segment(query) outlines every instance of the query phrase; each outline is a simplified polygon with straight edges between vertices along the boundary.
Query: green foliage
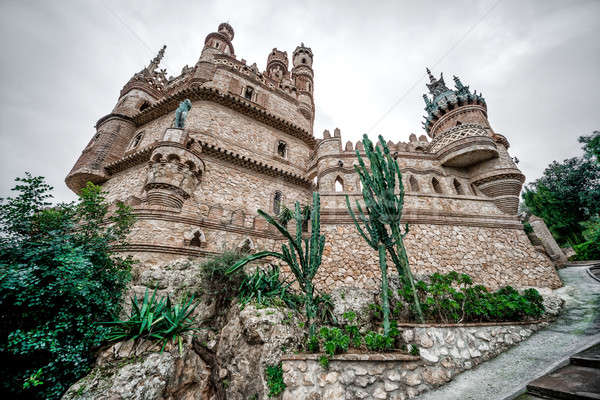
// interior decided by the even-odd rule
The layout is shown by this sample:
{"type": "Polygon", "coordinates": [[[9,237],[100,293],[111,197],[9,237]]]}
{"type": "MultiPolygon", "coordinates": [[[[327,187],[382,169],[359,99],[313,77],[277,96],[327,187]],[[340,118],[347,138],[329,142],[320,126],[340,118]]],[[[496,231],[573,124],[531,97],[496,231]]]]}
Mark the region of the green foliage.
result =
{"type": "Polygon", "coordinates": [[[314,353],[319,352],[320,348],[320,344],[319,339],[317,335],[309,335],[306,342],[306,351],[310,353],[314,353]]]}
{"type": "Polygon", "coordinates": [[[419,301],[414,290],[414,281],[403,241],[409,230],[407,223],[402,231],[400,223],[402,215],[404,202],[404,190],[400,171],[397,163],[392,157],[383,136],[379,136],[379,144],[375,147],[366,134],[363,139],[364,150],[369,162],[369,167],[365,163],[359,150],[355,150],[359,164],[354,167],[361,180],[362,186],[362,194],[365,207],[364,212],[359,200],[355,201],[358,217],[354,214],[349,198],[346,194],[346,204],[349,212],[359,233],[363,238],[373,249],[378,251],[382,282],[381,291],[384,334],[389,335],[389,308],[386,253],[388,253],[395,265],[398,273],[410,286],[415,294],[413,304],[422,323],[423,317],[420,311],[419,301]]]}
{"type": "Polygon", "coordinates": [[[302,225],[306,218],[306,213],[302,211],[298,202],[295,203],[294,219],[296,223],[295,237],[281,224],[262,210],[257,211],[262,216],[272,225],[288,240],[288,244],[282,244],[282,252],[262,251],[249,256],[239,261],[226,271],[228,275],[234,273],[248,263],[252,261],[267,257],[277,258],[288,264],[298,283],[304,295],[304,302],[306,315],[309,325],[309,335],[313,337],[316,328],[314,322],[317,313],[314,295],[314,287],[312,282],[321,264],[322,256],[325,243],[325,236],[320,234],[320,201],[319,194],[314,191],[310,219],[312,224],[310,238],[302,239],[302,225]]]}
{"type": "Polygon", "coordinates": [[[245,276],[241,284],[238,292],[238,296],[242,305],[248,304],[250,302],[255,302],[258,304],[268,306],[276,305],[282,301],[288,308],[297,309],[301,300],[294,293],[290,292],[290,287],[293,282],[282,282],[280,279],[280,267],[275,265],[270,265],[270,268],[265,270],[257,269],[253,274],[245,276]]]}
{"type": "Polygon", "coordinates": [[[589,136],[583,136],[579,137],[578,141],[584,144],[585,157],[591,159],[595,158],[598,163],[600,163],[600,131],[595,131],[589,136]]]}
{"type": "Polygon", "coordinates": [[[283,372],[281,364],[276,365],[270,365],[266,367],[265,372],[267,385],[269,389],[269,397],[274,397],[280,395],[285,390],[286,386],[283,380],[283,372]]]}
{"type": "Polygon", "coordinates": [[[322,294],[316,297],[315,296],[315,301],[317,312],[317,317],[322,324],[326,324],[335,325],[337,322],[333,312],[334,308],[334,304],[330,295],[328,294],[322,294]]]}
{"type": "Polygon", "coordinates": [[[417,346],[413,344],[410,345],[409,354],[416,356],[418,356],[420,353],[418,346],[417,346]]]}
{"type": "Polygon", "coordinates": [[[593,260],[600,260],[600,219],[596,217],[582,224],[585,228],[583,235],[586,240],[585,242],[573,246],[573,248],[576,253],[577,254],[570,259],[578,261],[593,260]]]}
{"type": "Polygon", "coordinates": [[[524,232],[528,234],[533,232],[533,229],[529,222],[524,222],[523,224],[524,232]]]}
{"type": "Polygon", "coordinates": [[[77,203],[59,204],[49,208],[52,188],[41,178],[26,174],[25,178],[17,178],[16,197],[2,199],[0,207],[0,339],[2,390],[5,398],[58,399],[67,388],[91,370],[95,352],[102,343],[109,328],[94,323],[99,320],[110,320],[118,315],[122,295],[130,276],[131,260],[118,257],[112,251],[113,247],[125,244],[125,238],[133,222],[133,217],[129,208],[119,202],[111,213],[100,187],[89,183],[81,192],[77,203]]]}
{"type": "MultiPolygon", "coordinates": [[[[427,320],[446,323],[497,321],[517,321],[529,318],[538,318],[544,313],[543,299],[535,289],[528,289],[521,295],[513,288],[509,286],[504,287],[495,292],[491,293],[482,285],[474,285],[470,276],[453,271],[446,274],[433,273],[429,278],[430,282],[418,281],[416,285],[416,289],[427,320]]],[[[405,285],[398,293],[409,303],[413,300],[413,294],[409,292],[409,288],[405,285]]]]}
{"type": "Polygon", "coordinates": [[[522,196],[528,209],[534,214],[543,219],[557,241],[562,245],[568,244],[574,246],[585,241],[582,234],[584,229],[581,223],[600,213],[600,165],[597,160],[591,158],[578,157],[565,160],[561,163],[555,161],[546,168],[542,177],[527,186],[522,196]]]}
{"type": "Polygon", "coordinates": [[[329,365],[330,361],[329,357],[326,355],[321,355],[319,359],[319,363],[322,368],[326,370],[329,369],[329,365]]]}
{"type": "Polygon", "coordinates": [[[394,338],[390,336],[370,331],[365,335],[364,340],[366,346],[368,350],[375,351],[384,351],[393,348],[394,338]]]}
{"type": "Polygon", "coordinates": [[[229,268],[241,259],[248,255],[235,251],[228,250],[220,254],[212,256],[206,260],[200,265],[201,285],[201,292],[208,297],[211,301],[215,301],[216,315],[220,314],[231,304],[232,300],[238,296],[239,289],[246,276],[242,270],[236,271],[230,274],[226,273],[229,268]]]}
{"type": "Polygon", "coordinates": [[[325,353],[331,356],[337,354],[342,353],[347,351],[350,343],[350,337],[346,334],[340,329],[336,327],[329,328],[327,327],[322,327],[319,332],[319,335],[323,342],[323,346],[325,353]]]}
{"type": "Polygon", "coordinates": [[[143,339],[160,341],[163,343],[161,352],[169,341],[177,344],[182,352],[183,338],[185,334],[195,330],[193,326],[194,322],[191,316],[197,306],[194,302],[193,296],[188,299],[184,297],[177,304],[172,304],[169,296],[157,298],[155,289],[150,298],[147,288],[141,304],[136,295],[131,299],[132,310],[128,319],[102,323],[112,328],[106,337],[110,341],[119,341],[143,339]]]}

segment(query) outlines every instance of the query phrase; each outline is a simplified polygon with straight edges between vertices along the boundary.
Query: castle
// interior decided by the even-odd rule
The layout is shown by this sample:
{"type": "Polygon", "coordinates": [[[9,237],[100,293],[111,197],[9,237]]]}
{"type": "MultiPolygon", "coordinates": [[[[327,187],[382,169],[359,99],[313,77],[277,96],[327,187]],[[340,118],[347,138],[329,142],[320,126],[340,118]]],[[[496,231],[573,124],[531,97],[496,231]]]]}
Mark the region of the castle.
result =
{"type": "MultiPolygon", "coordinates": [[[[166,48],[126,83],[113,110],[96,123],[97,131],[66,178],[67,185],[76,193],[89,181],[102,185],[110,202],[123,201],[132,206],[137,219],[124,252],[140,260],[141,267],[166,265],[184,257],[197,259],[229,249],[242,248],[247,251],[279,249],[283,238],[256,213],[259,208],[276,215],[284,205],[309,204],[313,190],[321,194],[322,230],[327,239],[322,266],[316,278],[317,287],[375,286],[379,275],[376,253],[359,237],[346,208],[345,195],[361,200],[360,181],[353,168],[362,143],[343,142],[340,130],[325,131],[321,139],[312,136],[315,116],[313,54],[303,43],[293,51],[290,64],[287,52],[274,49],[268,54],[265,72],[237,58],[233,46],[234,30],[228,23],[221,23],[217,31],[207,34],[199,60],[191,67],[185,66],[179,76],[167,78],[165,70],[158,67],[166,48]],[[182,101],[191,100],[183,128],[174,126],[175,112],[182,101]]],[[[426,104],[425,135],[411,135],[408,143],[388,141],[401,170],[406,193],[403,220],[411,225],[405,242],[412,269],[417,274],[455,270],[470,274],[477,282],[493,288],[509,284],[515,286],[557,287],[561,285],[550,257],[532,246],[517,216],[520,191],[525,178],[508,153],[509,141],[488,124],[486,100],[454,77],[455,89],[448,88],[442,76],[437,80],[429,71],[428,95],[423,95],[426,104]]]]}

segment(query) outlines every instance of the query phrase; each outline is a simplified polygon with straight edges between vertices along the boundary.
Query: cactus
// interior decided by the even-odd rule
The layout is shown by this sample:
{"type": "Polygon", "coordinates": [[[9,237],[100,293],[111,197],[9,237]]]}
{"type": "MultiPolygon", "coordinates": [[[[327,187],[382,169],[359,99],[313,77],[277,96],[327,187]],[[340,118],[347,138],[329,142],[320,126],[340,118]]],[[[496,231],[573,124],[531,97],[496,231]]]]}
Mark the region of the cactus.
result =
{"type": "Polygon", "coordinates": [[[356,150],[359,165],[353,166],[362,181],[362,191],[365,207],[365,211],[356,199],[356,206],[358,213],[358,219],[351,206],[349,198],[346,194],[346,204],[350,214],[359,233],[370,246],[379,252],[380,267],[382,274],[382,298],[384,313],[384,332],[387,336],[386,326],[389,331],[389,304],[387,304],[387,269],[385,253],[382,257],[381,247],[385,248],[396,267],[402,281],[407,282],[411,287],[414,299],[414,306],[419,320],[422,324],[424,320],[409,264],[403,240],[410,230],[407,223],[402,231],[400,222],[402,215],[404,199],[404,189],[399,168],[396,161],[392,157],[383,137],[379,135],[379,144],[376,148],[365,134],[363,140],[365,154],[369,161],[369,167],[367,167],[359,151],[356,150]],[[396,194],[396,183],[398,183],[398,194],[396,194]]]}
{"type": "Polygon", "coordinates": [[[293,217],[296,223],[295,237],[280,223],[274,218],[263,211],[258,209],[258,214],[265,218],[267,222],[276,227],[281,234],[288,240],[288,245],[282,244],[282,252],[263,251],[253,254],[239,261],[226,271],[230,274],[252,261],[267,257],[275,257],[288,264],[304,294],[306,316],[308,321],[310,338],[315,335],[315,327],[314,322],[316,315],[316,306],[314,302],[314,287],[312,282],[321,263],[325,240],[325,236],[320,234],[320,201],[319,194],[314,192],[310,216],[312,225],[310,239],[302,239],[302,225],[307,216],[306,209],[302,210],[296,201],[293,217]]]}

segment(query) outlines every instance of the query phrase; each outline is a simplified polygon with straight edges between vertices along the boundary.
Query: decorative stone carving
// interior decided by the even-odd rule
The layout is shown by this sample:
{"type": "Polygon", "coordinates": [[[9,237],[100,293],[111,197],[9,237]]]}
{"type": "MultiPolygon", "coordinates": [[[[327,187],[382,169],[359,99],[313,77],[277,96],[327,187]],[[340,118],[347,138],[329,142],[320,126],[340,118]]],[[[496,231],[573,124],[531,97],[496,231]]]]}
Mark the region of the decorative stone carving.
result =
{"type": "Polygon", "coordinates": [[[179,106],[176,111],[175,115],[175,119],[173,127],[176,128],[184,128],[185,121],[189,112],[191,109],[191,101],[188,99],[186,99],[180,103],[179,106]]]}

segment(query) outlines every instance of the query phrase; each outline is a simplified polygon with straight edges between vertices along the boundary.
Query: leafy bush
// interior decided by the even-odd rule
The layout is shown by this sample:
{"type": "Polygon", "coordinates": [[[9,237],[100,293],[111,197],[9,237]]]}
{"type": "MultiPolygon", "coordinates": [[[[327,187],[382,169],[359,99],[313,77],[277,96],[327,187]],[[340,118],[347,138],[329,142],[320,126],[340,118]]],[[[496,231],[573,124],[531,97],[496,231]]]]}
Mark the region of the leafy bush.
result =
{"type": "Polygon", "coordinates": [[[238,294],[238,290],[246,276],[242,270],[236,271],[230,274],[225,273],[227,270],[246,255],[237,251],[233,251],[227,250],[221,254],[212,256],[200,264],[201,284],[201,289],[203,294],[208,295],[210,299],[216,302],[216,307],[217,313],[227,308],[231,302],[238,294]]]}
{"type": "Polygon", "coordinates": [[[279,395],[285,390],[286,386],[283,380],[283,372],[281,364],[276,365],[271,365],[266,367],[265,373],[266,377],[267,385],[269,389],[269,397],[274,397],[279,395]]]}
{"type": "Polygon", "coordinates": [[[350,337],[347,335],[340,329],[336,327],[329,328],[325,327],[322,327],[319,332],[319,336],[323,341],[323,346],[325,353],[331,356],[337,354],[342,353],[347,351],[350,343],[350,337]]]}
{"type": "Polygon", "coordinates": [[[183,298],[178,304],[172,305],[169,296],[157,298],[155,290],[150,298],[147,289],[140,305],[136,295],[131,300],[132,308],[130,316],[127,320],[122,320],[103,323],[104,325],[113,327],[107,337],[108,341],[120,341],[132,339],[144,339],[161,341],[163,343],[161,352],[169,341],[177,343],[181,353],[184,334],[194,330],[193,326],[194,322],[191,316],[197,306],[194,302],[193,296],[189,299],[183,298]]]}
{"type": "Polygon", "coordinates": [[[322,294],[318,296],[314,300],[316,307],[317,313],[317,317],[322,324],[326,324],[335,325],[337,322],[333,312],[334,308],[334,304],[330,295],[328,294],[322,294]]]}
{"type": "Polygon", "coordinates": [[[393,348],[394,338],[390,336],[386,336],[382,334],[371,331],[366,334],[364,338],[365,344],[368,349],[372,351],[384,351],[393,348]]]}
{"type": "MultiPolygon", "coordinates": [[[[474,285],[471,276],[453,271],[446,274],[435,273],[429,276],[429,283],[422,281],[417,281],[416,288],[426,318],[431,321],[447,323],[495,321],[514,321],[539,317],[544,313],[543,299],[535,289],[528,289],[521,295],[513,288],[509,286],[504,287],[495,292],[491,293],[482,285],[474,285]]],[[[404,285],[399,293],[413,310],[411,302],[413,296],[408,285],[404,285]]]]}
{"type": "Polygon", "coordinates": [[[269,269],[265,270],[257,269],[253,274],[245,276],[240,286],[238,296],[242,305],[247,304],[252,301],[265,306],[276,305],[278,299],[284,303],[288,307],[294,309],[298,309],[301,299],[295,294],[290,291],[291,282],[282,282],[280,279],[280,271],[279,266],[271,265],[269,269]]]}
{"type": "Polygon", "coordinates": [[[89,183],[81,192],[77,203],[59,204],[49,209],[52,188],[41,178],[26,174],[26,178],[17,178],[16,197],[1,200],[0,209],[0,352],[2,356],[0,371],[3,378],[1,384],[3,398],[58,399],[69,386],[90,371],[94,358],[94,352],[102,343],[109,328],[94,323],[99,320],[110,320],[118,316],[122,294],[129,279],[131,260],[118,257],[111,251],[114,245],[123,245],[134,219],[129,208],[119,203],[112,215],[100,187],[89,183]]]}

